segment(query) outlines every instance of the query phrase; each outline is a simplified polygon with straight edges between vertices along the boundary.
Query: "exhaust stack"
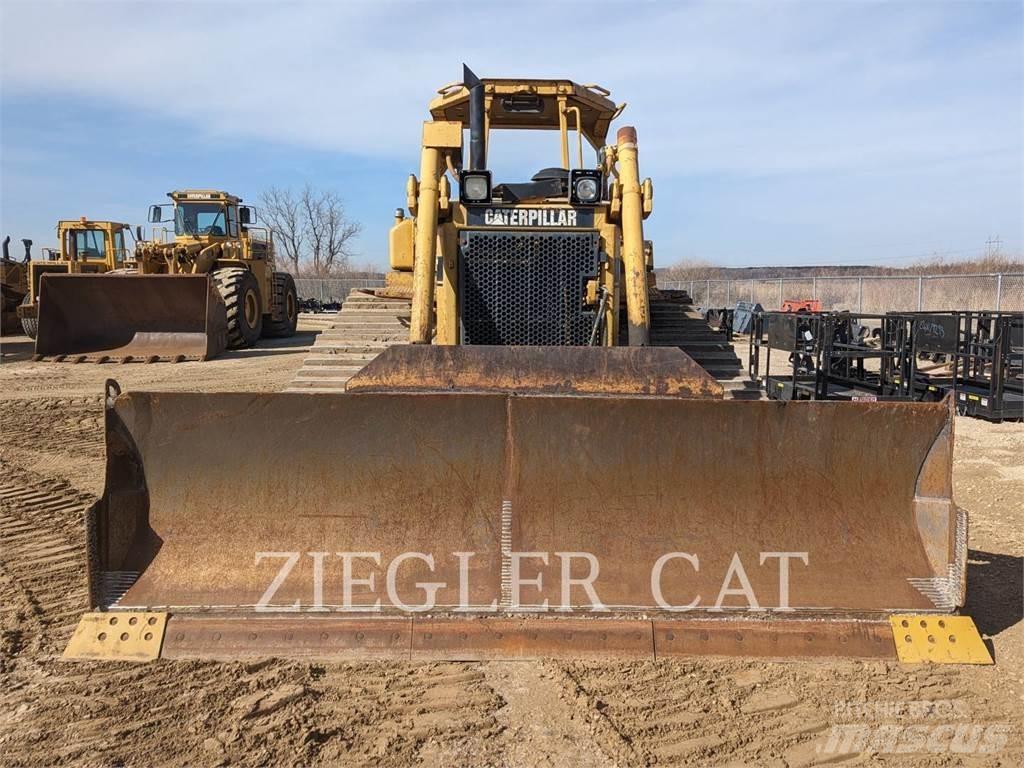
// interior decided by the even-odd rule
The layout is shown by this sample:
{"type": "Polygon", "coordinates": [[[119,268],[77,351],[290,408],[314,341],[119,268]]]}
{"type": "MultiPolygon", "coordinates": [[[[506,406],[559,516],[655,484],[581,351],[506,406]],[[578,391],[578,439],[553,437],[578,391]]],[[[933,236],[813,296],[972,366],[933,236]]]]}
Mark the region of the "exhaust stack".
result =
{"type": "Polygon", "coordinates": [[[470,148],[469,170],[484,170],[486,166],[486,148],[484,102],[484,88],[480,79],[464,64],[463,82],[469,90],[469,103],[470,148]]]}

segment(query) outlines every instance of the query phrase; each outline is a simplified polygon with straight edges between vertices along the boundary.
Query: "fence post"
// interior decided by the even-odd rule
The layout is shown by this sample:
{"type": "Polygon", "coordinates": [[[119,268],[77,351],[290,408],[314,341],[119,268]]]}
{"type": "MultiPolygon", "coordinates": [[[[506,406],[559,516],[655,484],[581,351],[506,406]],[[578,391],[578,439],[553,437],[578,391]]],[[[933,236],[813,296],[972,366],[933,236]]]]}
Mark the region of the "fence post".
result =
{"type": "Polygon", "coordinates": [[[817,277],[812,277],[812,299],[817,299],[817,277]]]}
{"type": "Polygon", "coordinates": [[[1000,273],[996,275],[997,280],[996,285],[996,296],[995,309],[997,312],[1001,310],[1002,279],[1003,275],[1000,273]]]}
{"type": "Polygon", "coordinates": [[[731,302],[731,286],[732,280],[727,280],[726,293],[725,307],[729,306],[731,302]]]}
{"type": "Polygon", "coordinates": [[[778,284],[779,292],[779,296],[777,308],[781,310],[783,304],[784,298],[784,278],[779,278],[778,284]]]}
{"type": "Polygon", "coordinates": [[[922,311],[923,307],[923,277],[919,276],[918,279],[918,292],[917,307],[917,311],[922,311]]]}
{"type": "Polygon", "coordinates": [[[863,277],[858,277],[858,312],[861,313],[863,312],[863,277]]]}
{"type": "Polygon", "coordinates": [[[691,302],[694,301],[694,281],[692,280],[691,279],[690,284],[689,295],[691,302]]]}
{"type": "Polygon", "coordinates": [[[321,304],[325,303],[324,288],[324,281],[321,279],[318,280],[319,285],[319,289],[320,299],[321,304]]]}
{"type": "Polygon", "coordinates": [[[703,305],[707,309],[710,305],[710,278],[706,282],[706,292],[703,305]]]}
{"type": "Polygon", "coordinates": [[[749,300],[750,304],[754,304],[754,281],[752,278],[750,281],[750,295],[749,300]]]}

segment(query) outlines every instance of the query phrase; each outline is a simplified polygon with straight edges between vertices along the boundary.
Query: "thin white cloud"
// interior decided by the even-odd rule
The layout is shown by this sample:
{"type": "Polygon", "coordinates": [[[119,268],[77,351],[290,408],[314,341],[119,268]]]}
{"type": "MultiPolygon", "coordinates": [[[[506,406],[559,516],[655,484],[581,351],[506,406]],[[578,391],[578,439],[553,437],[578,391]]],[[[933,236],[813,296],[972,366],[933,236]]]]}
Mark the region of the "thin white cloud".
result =
{"type": "Polygon", "coordinates": [[[202,134],[223,138],[254,138],[355,154],[415,156],[419,129],[434,88],[459,77],[462,57],[484,76],[567,76],[602,83],[631,105],[624,119],[639,126],[643,151],[658,160],[651,175],[697,173],[763,174],[868,169],[897,163],[926,162],[986,150],[1021,155],[1021,97],[1021,30],[994,30],[988,39],[956,39],[959,26],[972,9],[959,4],[767,3],[634,4],[586,6],[576,3],[456,5],[442,15],[434,5],[407,3],[60,3],[38,0],[3,4],[2,86],[15,92],[68,92],[185,121],[202,134]]]}
{"type": "MultiPolygon", "coordinates": [[[[89,99],[116,121],[136,111],[140,127],[162,122],[169,128],[153,138],[170,157],[178,131],[247,149],[259,141],[273,142],[303,158],[306,149],[392,160],[416,170],[421,122],[435,88],[459,78],[463,59],[482,76],[566,77],[603,84],[629,106],[622,121],[639,129],[642,170],[656,179],[659,213],[648,222],[663,265],[686,253],[727,261],[813,259],[881,252],[870,243],[893,243],[893,254],[907,254],[898,243],[931,242],[967,243],[997,232],[1019,249],[1024,188],[1024,11],[1018,2],[799,2],[590,3],[574,2],[446,4],[399,2],[72,2],[0,0],[0,96],[89,99]]],[[[68,192],[62,158],[39,157],[23,141],[4,159],[5,222],[20,228],[32,214],[20,201],[56,198],[68,192]]],[[[507,137],[494,138],[516,149],[502,166],[529,172],[558,161],[553,145],[507,137]]],[[[35,144],[52,152],[87,152],[95,130],[77,142],[72,112],[35,144]]],[[[97,173],[104,189],[119,190],[136,168],[104,169],[97,173]]],[[[110,138],[137,160],[144,136],[126,135],[126,128],[110,138]]],[[[359,179],[360,189],[401,189],[403,179],[359,179]]],[[[368,234],[367,254],[377,257],[383,237],[368,234]]],[[[17,115],[2,113],[0,122],[16,125],[17,115]]],[[[182,171],[192,180],[203,171],[190,166],[182,171]]],[[[132,199],[121,210],[137,210],[132,199]]]]}

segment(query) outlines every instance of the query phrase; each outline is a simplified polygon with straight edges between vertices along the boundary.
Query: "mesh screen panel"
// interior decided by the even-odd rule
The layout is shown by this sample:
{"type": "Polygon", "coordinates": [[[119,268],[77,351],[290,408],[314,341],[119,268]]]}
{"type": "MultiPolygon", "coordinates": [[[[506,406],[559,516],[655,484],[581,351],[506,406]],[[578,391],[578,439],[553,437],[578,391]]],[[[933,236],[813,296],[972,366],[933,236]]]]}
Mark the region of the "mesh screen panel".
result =
{"type": "Polygon", "coordinates": [[[553,233],[467,230],[460,234],[459,269],[462,343],[485,345],[587,345],[594,320],[594,312],[583,307],[586,282],[598,275],[598,237],[596,232],[553,233]]]}

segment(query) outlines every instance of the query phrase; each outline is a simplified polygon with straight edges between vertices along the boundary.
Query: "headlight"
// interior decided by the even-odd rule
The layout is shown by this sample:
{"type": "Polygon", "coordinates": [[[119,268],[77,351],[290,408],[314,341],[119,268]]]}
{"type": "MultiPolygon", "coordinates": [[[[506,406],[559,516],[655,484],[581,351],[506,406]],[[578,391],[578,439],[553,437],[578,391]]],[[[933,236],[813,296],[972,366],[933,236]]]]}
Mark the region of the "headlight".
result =
{"type": "Polygon", "coordinates": [[[462,173],[460,177],[460,200],[465,203],[479,203],[490,202],[491,196],[491,177],[489,171],[468,171],[462,173]]]}
{"type": "Polygon", "coordinates": [[[592,205],[600,202],[602,191],[602,177],[600,171],[588,169],[575,169],[570,172],[570,203],[592,205]]]}
{"type": "Polygon", "coordinates": [[[468,199],[475,200],[486,200],[488,189],[487,181],[484,177],[473,176],[465,179],[465,195],[468,199]]]}
{"type": "Polygon", "coordinates": [[[591,202],[597,199],[599,190],[597,180],[589,178],[584,178],[577,181],[576,186],[576,196],[582,202],[591,202]]]}

